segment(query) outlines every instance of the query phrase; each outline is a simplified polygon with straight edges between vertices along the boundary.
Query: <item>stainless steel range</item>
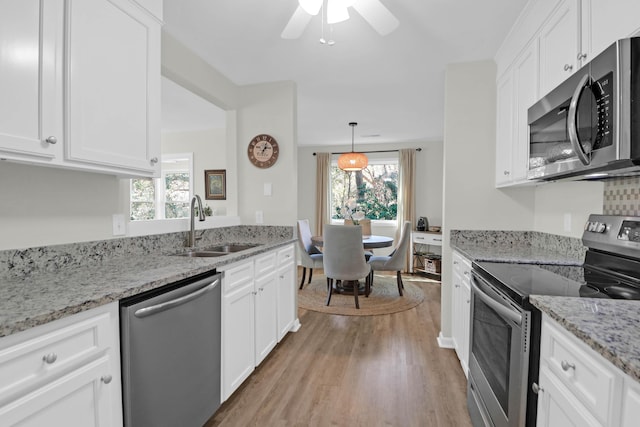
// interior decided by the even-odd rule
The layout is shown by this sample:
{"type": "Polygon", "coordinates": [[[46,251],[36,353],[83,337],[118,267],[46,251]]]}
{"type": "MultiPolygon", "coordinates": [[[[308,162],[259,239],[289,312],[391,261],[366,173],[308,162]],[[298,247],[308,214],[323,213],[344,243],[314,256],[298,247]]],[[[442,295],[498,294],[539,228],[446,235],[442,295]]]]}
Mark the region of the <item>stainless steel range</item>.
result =
{"type": "Polygon", "coordinates": [[[468,393],[468,408],[474,426],[534,426],[536,421],[537,397],[530,386],[538,380],[540,328],[541,313],[529,303],[529,295],[547,295],[565,297],[640,299],[640,217],[590,215],[581,240],[588,249],[582,266],[522,264],[487,262],[474,262],[472,273],[471,330],[468,393]]]}

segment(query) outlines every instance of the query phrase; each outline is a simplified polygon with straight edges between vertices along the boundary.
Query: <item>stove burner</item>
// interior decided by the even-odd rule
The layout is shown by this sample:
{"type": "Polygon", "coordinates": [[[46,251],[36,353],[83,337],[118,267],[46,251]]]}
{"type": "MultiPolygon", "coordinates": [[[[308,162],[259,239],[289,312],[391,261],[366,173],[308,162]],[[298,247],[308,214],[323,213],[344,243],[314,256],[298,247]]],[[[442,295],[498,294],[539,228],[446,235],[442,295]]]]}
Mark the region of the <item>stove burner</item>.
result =
{"type": "Polygon", "coordinates": [[[614,285],[615,286],[609,286],[604,288],[604,290],[610,297],[620,299],[636,300],[640,299],[640,289],[629,286],[622,285],[618,286],[614,285]]]}
{"type": "Polygon", "coordinates": [[[602,297],[604,296],[597,287],[588,284],[580,287],[579,292],[579,296],[582,297],[588,297],[593,298],[602,297]]]}

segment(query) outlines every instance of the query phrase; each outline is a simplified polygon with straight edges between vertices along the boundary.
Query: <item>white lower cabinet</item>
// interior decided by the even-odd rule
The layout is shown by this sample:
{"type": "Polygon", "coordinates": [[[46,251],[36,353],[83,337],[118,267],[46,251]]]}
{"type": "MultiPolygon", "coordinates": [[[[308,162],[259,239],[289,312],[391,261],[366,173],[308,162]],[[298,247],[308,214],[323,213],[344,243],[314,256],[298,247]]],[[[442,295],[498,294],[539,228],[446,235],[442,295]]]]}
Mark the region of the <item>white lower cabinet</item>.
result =
{"type": "Polygon", "coordinates": [[[537,426],[636,426],[640,417],[640,384],[566,330],[545,314],[542,323],[537,426]]]}
{"type": "Polygon", "coordinates": [[[242,383],[275,347],[279,340],[295,325],[295,302],[296,292],[294,272],[295,265],[293,261],[294,247],[290,245],[282,249],[266,253],[222,268],[223,273],[222,342],[222,401],[226,400],[242,383]]]}
{"type": "Polygon", "coordinates": [[[452,275],[453,279],[452,294],[452,335],[454,347],[460,362],[466,377],[468,375],[470,330],[471,270],[471,261],[456,251],[453,251],[453,262],[452,275]]]}
{"type": "Polygon", "coordinates": [[[118,303],[116,302],[2,338],[0,344],[0,425],[41,426],[122,426],[119,338],[118,303]]]}

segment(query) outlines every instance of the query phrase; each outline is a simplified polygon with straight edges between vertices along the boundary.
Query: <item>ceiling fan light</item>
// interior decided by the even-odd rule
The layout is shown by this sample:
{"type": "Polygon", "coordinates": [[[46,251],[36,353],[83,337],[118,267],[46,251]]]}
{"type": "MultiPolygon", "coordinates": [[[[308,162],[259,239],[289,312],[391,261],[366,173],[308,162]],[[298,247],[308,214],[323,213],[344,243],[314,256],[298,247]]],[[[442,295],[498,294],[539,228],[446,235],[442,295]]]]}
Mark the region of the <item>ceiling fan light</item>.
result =
{"type": "Polygon", "coordinates": [[[338,0],[329,0],[327,8],[327,23],[332,24],[342,22],[349,19],[349,14],[347,8],[343,3],[338,0]]]}
{"type": "Polygon", "coordinates": [[[299,0],[299,5],[309,14],[314,16],[318,14],[322,6],[323,0],[299,0]]]}

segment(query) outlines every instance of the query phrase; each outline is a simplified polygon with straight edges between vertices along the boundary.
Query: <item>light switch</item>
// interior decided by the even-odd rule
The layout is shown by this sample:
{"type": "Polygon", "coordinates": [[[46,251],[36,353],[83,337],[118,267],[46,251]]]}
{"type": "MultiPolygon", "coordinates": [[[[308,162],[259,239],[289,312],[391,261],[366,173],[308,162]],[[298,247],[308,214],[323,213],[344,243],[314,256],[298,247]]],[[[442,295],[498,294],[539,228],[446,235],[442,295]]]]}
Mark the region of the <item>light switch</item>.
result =
{"type": "Polygon", "coordinates": [[[263,222],[263,211],[256,211],[255,215],[256,223],[257,224],[262,224],[263,222]]]}
{"type": "Polygon", "coordinates": [[[271,196],[272,194],[272,184],[270,183],[264,183],[264,196],[271,196]]]}
{"type": "Polygon", "coordinates": [[[113,214],[112,218],[113,234],[115,236],[125,235],[126,233],[126,227],[124,214],[113,214]]]}

